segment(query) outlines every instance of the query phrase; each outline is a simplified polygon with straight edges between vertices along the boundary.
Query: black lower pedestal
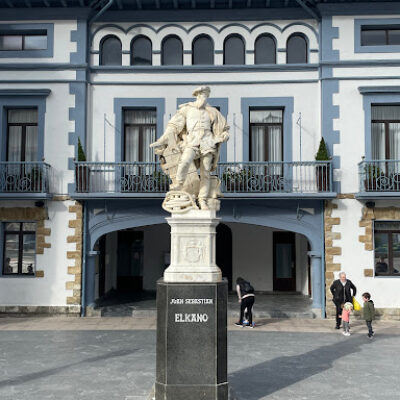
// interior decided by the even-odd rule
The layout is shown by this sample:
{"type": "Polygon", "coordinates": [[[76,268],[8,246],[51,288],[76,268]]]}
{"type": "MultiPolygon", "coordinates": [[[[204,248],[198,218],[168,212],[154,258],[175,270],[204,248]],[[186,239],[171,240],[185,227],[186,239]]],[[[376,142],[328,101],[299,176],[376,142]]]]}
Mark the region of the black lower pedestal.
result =
{"type": "Polygon", "coordinates": [[[228,400],[227,362],[227,281],[216,283],[171,283],[160,280],[157,284],[157,350],[155,400],[228,400]]]}

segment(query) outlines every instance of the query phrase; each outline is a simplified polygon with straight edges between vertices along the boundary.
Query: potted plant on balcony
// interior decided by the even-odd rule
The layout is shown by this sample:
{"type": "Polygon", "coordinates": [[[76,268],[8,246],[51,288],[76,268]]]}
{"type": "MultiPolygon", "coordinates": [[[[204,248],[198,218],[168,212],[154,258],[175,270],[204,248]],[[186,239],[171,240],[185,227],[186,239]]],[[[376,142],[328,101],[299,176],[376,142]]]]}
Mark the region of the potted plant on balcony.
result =
{"type": "MultiPolygon", "coordinates": [[[[90,171],[89,167],[85,165],[81,165],[77,164],[75,168],[76,182],[76,191],[80,193],[84,193],[89,191],[89,187],[90,171]]],[[[86,162],[86,156],[82,146],[79,137],[78,140],[78,162],[86,162]]]]}
{"type": "Polygon", "coordinates": [[[364,182],[364,186],[366,191],[376,191],[380,189],[380,183],[381,179],[380,178],[384,177],[384,173],[382,171],[377,165],[373,164],[368,164],[364,166],[364,175],[365,177],[364,182]]]}
{"type": "Polygon", "coordinates": [[[316,167],[316,175],[318,191],[321,192],[325,192],[329,191],[330,187],[330,164],[327,162],[331,160],[324,138],[321,138],[318,151],[315,157],[315,161],[326,161],[326,164],[318,164],[316,167]]]}

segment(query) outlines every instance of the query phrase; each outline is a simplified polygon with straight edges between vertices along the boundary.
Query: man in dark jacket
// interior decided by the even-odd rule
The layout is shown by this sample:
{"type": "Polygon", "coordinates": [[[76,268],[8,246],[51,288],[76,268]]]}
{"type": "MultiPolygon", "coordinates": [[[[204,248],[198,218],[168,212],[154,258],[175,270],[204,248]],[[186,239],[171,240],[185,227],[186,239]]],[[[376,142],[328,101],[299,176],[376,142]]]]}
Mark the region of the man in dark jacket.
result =
{"type": "Polygon", "coordinates": [[[340,271],[339,275],[339,279],[335,280],[331,285],[330,290],[333,296],[332,300],[336,307],[336,329],[340,329],[341,322],[342,304],[348,302],[352,303],[352,297],[356,295],[356,288],[352,282],[346,278],[346,273],[340,271]]]}

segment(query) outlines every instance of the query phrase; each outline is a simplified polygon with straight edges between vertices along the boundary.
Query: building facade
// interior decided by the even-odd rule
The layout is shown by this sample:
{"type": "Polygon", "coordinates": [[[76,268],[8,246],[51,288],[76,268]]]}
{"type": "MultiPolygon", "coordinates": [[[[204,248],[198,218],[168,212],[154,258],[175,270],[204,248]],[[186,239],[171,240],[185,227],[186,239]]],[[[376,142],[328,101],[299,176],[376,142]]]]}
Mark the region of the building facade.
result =
{"type": "Polygon", "coordinates": [[[400,134],[400,12],[396,3],[317,1],[204,1],[111,0],[106,2],[38,0],[8,1],[0,7],[0,127],[1,131],[0,232],[0,312],[58,312],[84,315],[111,291],[152,291],[169,262],[169,229],[160,203],[170,184],[147,145],[159,137],[179,105],[192,100],[191,91],[200,84],[211,86],[210,102],[229,120],[231,139],[223,146],[216,174],[221,178],[223,195],[217,238],[217,261],[231,285],[239,275],[248,278],[259,292],[297,292],[310,297],[316,317],[332,316],[329,286],[340,270],[345,270],[360,291],[370,291],[380,313],[393,319],[400,316],[399,282],[400,272],[400,156],[397,141],[400,134]],[[330,157],[315,157],[322,137],[326,143],[330,157]]]}

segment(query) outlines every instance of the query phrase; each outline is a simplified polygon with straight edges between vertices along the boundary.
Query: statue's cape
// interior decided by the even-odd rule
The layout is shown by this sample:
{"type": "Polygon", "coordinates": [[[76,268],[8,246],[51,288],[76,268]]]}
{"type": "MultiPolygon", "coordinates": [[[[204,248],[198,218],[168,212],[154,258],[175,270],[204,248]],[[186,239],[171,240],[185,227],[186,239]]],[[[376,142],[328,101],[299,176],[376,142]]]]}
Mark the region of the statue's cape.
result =
{"type": "MultiPolygon", "coordinates": [[[[216,108],[206,104],[206,109],[210,117],[211,123],[211,128],[213,133],[216,138],[220,138],[222,139],[224,132],[228,133],[229,127],[225,118],[216,108]]],[[[190,102],[179,105],[179,109],[177,114],[183,114],[186,120],[186,111],[191,107],[197,107],[195,102],[190,102]]],[[[220,153],[221,143],[216,144],[217,151],[213,159],[212,170],[213,172],[217,167],[220,153]]],[[[186,134],[186,129],[184,128],[176,133],[183,138],[186,134]]]]}

